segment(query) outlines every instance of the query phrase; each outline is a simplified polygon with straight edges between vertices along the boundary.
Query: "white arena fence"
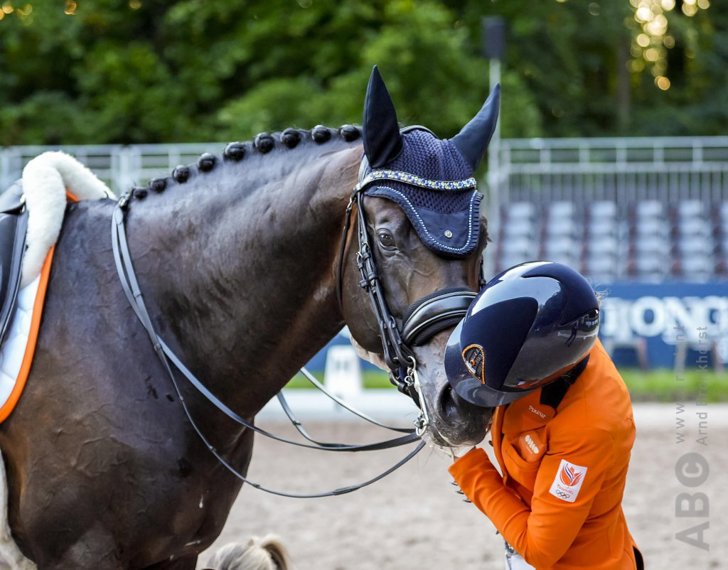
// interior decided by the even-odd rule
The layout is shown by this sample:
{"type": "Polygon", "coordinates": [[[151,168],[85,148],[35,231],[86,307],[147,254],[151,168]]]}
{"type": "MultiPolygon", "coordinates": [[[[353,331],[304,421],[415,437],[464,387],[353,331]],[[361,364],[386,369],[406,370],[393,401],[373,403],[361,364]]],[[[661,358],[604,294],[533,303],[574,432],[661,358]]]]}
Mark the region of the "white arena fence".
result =
{"type": "Polygon", "coordinates": [[[635,138],[604,138],[524,139],[502,140],[500,152],[500,173],[499,190],[503,202],[534,200],[545,202],[572,200],[587,202],[610,200],[622,203],[649,200],[656,200],[668,203],[684,200],[699,200],[707,202],[716,202],[728,199],[728,136],[722,137],[635,138]]]}
{"type": "Polygon", "coordinates": [[[19,146],[0,149],[0,188],[5,189],[21,175],[24,165],[32,158],[43,152],[51,150],[62,150],[76,157],[93,171],[112,188],[115,193],[120,194],[134,186],[146,183],[150,178],[170,175],[173,168],[179,165],[194,163],[204,151],[220,155],[226,143],[186,143],[184,144],[156,144],[123,146],[119,145],[77,145],[55,146],[19,146]]]}
{"type": "MultiPolygon", "coordinates": [[[[486,204],[492,242],[486,261],[488,275],[527,259],[550,259],[570,264],[597,282],[631,281],[658,282],[668,279],[701,282],[728,279],[728,136],[720,137],[666,138],[518,139],[495,140],[492,148],[486,204]]],[[[175,166],[193,163],[203,152],[222,153],[224,142],[182,144],[67,146],[61,148],[82,161],[119,194],[154,177],[169,175],[175,166]]],[[[20,176],[23,167],[33,156],[58,147],[20,146],[0,149],[0,188],[6,188],[20,176]]]]}
{"type": "MultiPolygon", "coordinates": [[[[728,279],[728,136],[684,138],[496,139],[488,176],[486,207],[493,243],[486,258],[488,275],[527,259],[551,259],[572,265],[597,282],[631,281],[652,282],[674,279],[696,282],[728,279]]],[[[154,177],[169,175],[176,165],[194,163],[203,152],[222,153],[224,142],[182,144],[66,146],[61,148],[79,158],[119,194],[154,177]]],[[[8,187],[21,173],[26,162],[38,154],[58,147],[20,146],[0,149],[0,190],[8,187]]]]}
{"type": "MultiPolygon", "coordinates": [[[[533,200],[548,202],[577,199],[581,201],[613,200],[619,202],[653,199],[668,202],[690,199],[697,199],[712,202],[726,200],[728,189],[728,136],[723,137],[511,139],[501,139],[495,183],[501,203],[533,200]]],[[[18,178],[25,163],[33,157],[47,150],[63,150],[74,155],[92,169],[117,192],[125,190],[132,184],[143,183],[152,177],[167,175],[177,165],[191,163],[204,152],[221,153],[226,142],[205,143],[122,145],[19,146],[0,148],[0,184],[4,188],[18,178]]]]}
{"type": "Polygon", "coordinates": [[[488,212],[494,242],[488,262],[491,274],[526,259],[551,259],[573,265],[597,282],[631,281],[654,282],[673,280],[700,282],[728,279],[728,137],[705,137],[701,138],[636,138],[504,140],[491,164],[488,212]]]}
{"type": "MultiPolygon", "coordinates": [[[[625,346],[649,366],[691,365],[708,348],[713,363],[728,362],[728,296],[724,293],[728,278],[728,136],[722,137],[668,138],[508,139],[494,141],[488,172],[485,202],[492,241],[486,256],[486,275],[491,275],[504,268],[529,259],[549,259],[575,266],[608,296],[605,308],[605,343],[615,348],[625,346]],[[675,340],[664,333],[665,326],[678,332],[675,340]],[[707,346],[701,346],[702,330],[707,331],[707,346]]],[[[26,162],[46,150],[63,150],[79,158],[119,194],[154,177],[167,176],[180,164],[193,164],[204,151],[220,155],[226,142],[182,144],[65,146],[61,147],[28,146],[0,148],[0,190],[18,179],[26,162]]]]}
{"type": "MultiPolygon", "coordinates": [[[[728,136],[722,137],[623,138],[503,139],[499,143],[498,160],[490,179],[493,190],[489,204],[531,201],[543,204],[568,200],[583,202],[612,201],[622,204],[647,200],[675,203],[682,200],[699,200],[708,203],[728,200],[728,136]]],[[[193,163],[203,152],[221,153],[226,143],[221,142],[174,144],[29,146],[7,147],[0,149],[0,187],[5,188],[18,178],[28,160],[47,150],[63,150],[79,158],[118,193],[136,184],[143,184],[152,177],[168,175],[176,165],[193,163]]],[[[498,212],[492,211],[490,217],[497,226],[498,212]]]]}

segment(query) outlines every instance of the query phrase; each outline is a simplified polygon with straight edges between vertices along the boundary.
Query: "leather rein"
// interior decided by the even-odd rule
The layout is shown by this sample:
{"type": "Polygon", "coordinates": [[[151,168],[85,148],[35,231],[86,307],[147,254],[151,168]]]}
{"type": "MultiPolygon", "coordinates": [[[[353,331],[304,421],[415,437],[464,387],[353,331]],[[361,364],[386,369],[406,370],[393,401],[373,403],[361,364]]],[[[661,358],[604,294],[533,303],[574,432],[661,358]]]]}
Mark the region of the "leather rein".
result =
{"type": "Polygon", "coordinates": [[[378,321],[385,360],[390,369],[390,378],[400,391],[410,396],[422,410],[414,429],[396,428],[385,425],[356,410],[328,392],[304,367],[301,371],[314,386],[347,410],[371,423],[406,435],[375,443],[358,445],[316,441],[310,436],[293,414],[282,392],[278,393],[277,397],[285,413],[295,428],[309,443],[287,439],[264,430],[228,407],[197,378],[156,332],[147,308],[135,273],[126,235],[125,222],[132,195],[128,192],[119,199],[112,215],[111,231],[113,255],[123,291],[131,307],[150,338],[153,348],[173,386],[187,419],[194,431],[213,456],[235,477],[255,488],[274,495],[296,498],[317,498],[350,493],[380,480],[412,459],[427,444],[421,437],[430,424],[427,410],[421,395],[416,359],[407,342],[420,344],[441,330],[450,327],[463,317],[475,293],[465,289],[447,289],[421,299],[411,306],[401,331],[388,308],[377,272],[366,228],[366,218],[363,207],[363,191],[372,180],[364,179],[355,187],[346,210],[346,217],[340,253],[337,292],[340,304],[343,259],[353,206],[357,205],[357,232],[359,244],[357,263],[361,276],[360,284],[368,294],[378,321]],[[304,494],[273,490],[250,480],[229,462],[208,439],[190,412],[175,373],[175,369],[207,400],[235,423],[271,439],[299,447],[335,452],[351,452],[383,450],[419,441],[418,445],[397,463],[380,474],[361,483],[323,492],[304,494]]]}

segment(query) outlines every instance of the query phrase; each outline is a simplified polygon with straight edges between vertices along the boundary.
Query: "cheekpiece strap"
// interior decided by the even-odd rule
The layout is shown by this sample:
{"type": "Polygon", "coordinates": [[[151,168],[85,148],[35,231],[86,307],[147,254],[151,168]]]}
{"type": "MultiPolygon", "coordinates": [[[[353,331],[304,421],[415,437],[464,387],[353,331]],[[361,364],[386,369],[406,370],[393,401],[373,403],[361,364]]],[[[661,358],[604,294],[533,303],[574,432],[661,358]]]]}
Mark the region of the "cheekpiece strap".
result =
{"type": "Polygon", "coordinates": [[[362,190],[369,185],[380,180],[385,180],[394,181],[430,190],[451,191],[456,191],[475,190],[477,186],[476,178],[472,177],[466,179],[447,181],[426,179],[410,173],[395,170],[379,169],[373,170],[360,180],[354,191],[357,192],[362,190]]]}

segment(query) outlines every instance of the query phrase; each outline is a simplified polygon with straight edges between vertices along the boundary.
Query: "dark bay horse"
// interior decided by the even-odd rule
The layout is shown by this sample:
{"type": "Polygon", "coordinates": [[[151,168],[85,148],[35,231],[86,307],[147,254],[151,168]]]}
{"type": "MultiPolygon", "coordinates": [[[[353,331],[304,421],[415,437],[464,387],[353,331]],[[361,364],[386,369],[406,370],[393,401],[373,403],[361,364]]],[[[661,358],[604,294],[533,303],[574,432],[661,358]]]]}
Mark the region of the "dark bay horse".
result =
{"type": "MultiPolygon", "coordinates": [[[[490,139],[499,101],[491,99],[453,141],[441,141],[422,128],[400,135],[389,94],[375,71],[368,90],[363,128],[291,130],[229,145],[221,157],[203,155],[196,165],[176,169],[172,175],[135,190],[126,212],[126,229],[134,267],[156,330],[206,386],[240,415],[250,420],[344,324],[364,351],[385,357],[379,325],[358,271],[356,224],[346,225],[347,206],[360,175],[390,167],[403,157],[432,165],[433,155],[407,149],[419,137],[448,150],[459,169],[474,170],[490,139]]],[[[195,568],[198,554],[212,543],[221,530],[242,483],[218,462],[195,434],[146,333],[123,294],[112,253],[110,231],[115,202],[104,200],[69,205],[57,247],[36,355],[26,391],[10,418],[0,426],[0,443],[7,467],[10,528],[23,553],[42,569],[195,568]]],[[[384,298],[399,327],[407,311],[435,292],[453,288],[477,290],[486,231],[477,211],[474,247],[447,255],[424,243],[410,221],[413,214],[384,194],[362,192],[363,216],[384,298]]],[[[450,328],[434,331],[411,348],[422,385],[422,403],[430,414],[430,437],[440,445],[474,444],[485,436],[485,417],[453,399],[443,373],[443,352],[450,328]]],[[[189,387],[182,388],[191,413],[217,449],[244,475],[252,455],[253,433],[234,424],[189,387]]]]}

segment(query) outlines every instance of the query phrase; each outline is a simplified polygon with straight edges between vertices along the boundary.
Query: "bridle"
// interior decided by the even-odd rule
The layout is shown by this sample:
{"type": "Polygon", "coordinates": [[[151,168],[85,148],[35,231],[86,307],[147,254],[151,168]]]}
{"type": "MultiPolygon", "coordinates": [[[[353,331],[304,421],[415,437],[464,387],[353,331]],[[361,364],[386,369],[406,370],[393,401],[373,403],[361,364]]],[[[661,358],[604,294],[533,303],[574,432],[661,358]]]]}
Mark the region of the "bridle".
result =
{"type": "Polygon", "coordinates": [[[421,396],[417,370],[417,364],[412,346],[422,345],[438,333],[457,324],[465,315],[476,293],[465,287],[445,288],[430,294],[416,301],[404,312],[401,329],[388,307],[377,269],[367,228],[367,223],[363,200],[367,189],[372,185],[381,181],[391,181],[432,190],[467,190],[476,188],[475,178],[452,181],[429,180],[405,172],[393,170],[373,170],[367,173],[363,167],[346,209],[344,229],[340,246],[337,282],[337,297],[343,314],[343,278],[345,251],[354,205],[356,209],[358,248],[356,260],[360,276],[360,286],[367,292],[378,326],[384,360],[390,370],[390,379],[399,391],[409,396],[419,406],[422,413],[417,423],[418,432],[423,433],[429,424],[426,406],[421,396]]]}
{"type": "MultiPolygon", "coordinates": [[[[297,498],[317,498],[349,493],[378,481],[413,458],[427,444],[421,437],[430,424],[417,373],[417,364],[410,346],[421,344],[438,332],[453,325],[463,317],[475,293],[464,288],[442,290],[419,300],[409,308],[401,331],[386,302],[366,229],[366,217],[363,206],[364,189],[374,180],[382,180],[382,171],[374,171],[355,187],[346,210],[346,218],[339,261],[338,294],[340,304],[343,261],[353,206],[357,205],[357,232],[359,244],[357,263],[361,276],[360,283],[370,298],[379,326],[385,360],[390,369],[390,376],[400,391],[410,396],[422,410],[415,429],[393,428],[382,424],[355,410],[330,394],[304,369],[301,370],[315,386],[348,410],[369,422],[406,435],[375,443],[362,445],[321,442],[310,437],[301,424],[293,415],[282,393],[277,396],[286,414],[296,429],[310,444],[277,436],[257,426],[228,407],[197,378],[156,332],[145,304],[133,265],[126,235],[125,224],[126,216],[132,197],[131,193],[124,194],[117,203],[112,215],[112,246],[115,263],[123,291],[131,307],[150,338],[153,348],[173,386],[187,419],[193,430],[214,457],[235,477],[255,488],[275,495],[297,498]],[[300,494],[273,490],[248,479],[224,457],[208,439],[192,415],[177,380],[175,369],[207,400],[234,422],[245,428],[277,441],[300,447],[336,452],[350,452],[382,450],[419,441],[418,445],[396,464],[375,477],[361,483],[321,493],[300,494]]],[[[428,184],[476,184],[474,179],[453,182],[423,181],[428,184]]],[[[393,176],[412,176],[405,173],[388,171],[393,176]]]]}

